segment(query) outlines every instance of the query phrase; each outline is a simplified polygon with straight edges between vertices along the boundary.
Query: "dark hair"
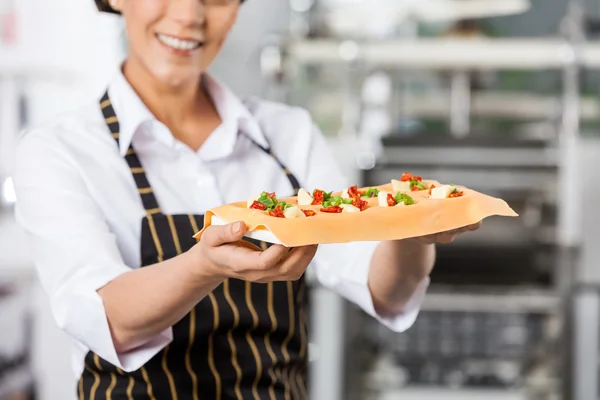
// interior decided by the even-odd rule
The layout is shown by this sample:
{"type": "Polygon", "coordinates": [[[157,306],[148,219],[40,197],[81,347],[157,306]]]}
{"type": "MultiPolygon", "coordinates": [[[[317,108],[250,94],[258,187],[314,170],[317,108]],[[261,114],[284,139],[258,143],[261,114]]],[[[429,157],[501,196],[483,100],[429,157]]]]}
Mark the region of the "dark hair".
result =
{"type": "Polygon", "coordinates": [[[102,12],[104,12],[116,14],[120,14],[120,13],[112,8],[109,4],[109,0],[94,0],[98,10],[102,12]]]}
{"type": "MultiPolygon", "coordinates": [[[[110,6],[109,1],[110,0],[94,0],[97,7],[99,11],[104,12],[116,14],[120,14],[120,12],[115,10],[110,6]]],[[[240,0],[240,2],[244,2],[246,0],[240,0]]]]}

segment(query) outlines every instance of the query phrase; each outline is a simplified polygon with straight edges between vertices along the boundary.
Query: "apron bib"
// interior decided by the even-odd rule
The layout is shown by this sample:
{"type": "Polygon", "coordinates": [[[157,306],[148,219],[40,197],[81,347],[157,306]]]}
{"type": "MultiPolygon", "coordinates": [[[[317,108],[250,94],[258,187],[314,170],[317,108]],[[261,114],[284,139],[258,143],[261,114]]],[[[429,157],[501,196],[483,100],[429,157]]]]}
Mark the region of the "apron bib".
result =
{"type": "MultiPolygon", "coordinates": [[[[125,399],[130,400],[280,399],[288,400],[307,398],[307,298],[305,277],[296,282],[252,283],[229,278],[193,308],[189,314],[173,326],[173,341],[137,371],[127,373],[104,360],[90,351],[85,358],[85,367],[78,383],[79,400],[125,399]]],[[[163,214],[135,151],[131,146],[125,157],[135,180],[146,214],[142,221],[141,238],[141,253],[142,267],[169,259],[189,250],[197,241],[192,237],[203,225],[203,215],[167,215],[163,214]]],[[[99,102],[107,124],[113,137],[119,143],[119,124],[107,92],[99,102]]],[[[301,188],[297,180],[271,151],[253,142],[276,161],[288,178],[295,193],[301,188]]],[[[265,250],[268,244],[247,239],[265,250]]]]}

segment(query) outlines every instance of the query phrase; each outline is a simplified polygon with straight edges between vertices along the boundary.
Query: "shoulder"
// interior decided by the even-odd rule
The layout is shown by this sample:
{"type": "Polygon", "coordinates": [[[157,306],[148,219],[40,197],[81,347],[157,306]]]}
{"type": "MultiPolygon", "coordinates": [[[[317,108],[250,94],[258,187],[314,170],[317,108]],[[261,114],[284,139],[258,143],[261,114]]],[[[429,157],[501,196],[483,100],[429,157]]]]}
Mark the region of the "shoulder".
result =
{"type": "Polygon", "coordinates": [[[120,159],[117,146],[104,123],[103,117],[98,105],[83,106],[76,110],[60,114],[41,124],[31,127],[22,133],[16,143],[13,179],[16,186],[42,186],[51,185],[55,187],[62,185],[72,186],[81,179],[85,180],[90,171],[103,171],[108,174],[111,165],[115,164],[120,159]]]}
{"type": "Polygon", "coordinates": [[[97,104],[89,104],[75,110],[61,113],[49,120],[29,128],[22,132],[18,139],[16,148],[18,159],[27,160],[32,158],[43,159],[52,155],[74,153],[87,149],[91,150],[111,143],[111,137],[108,133],[100,108],[97,104]]]}
{"type": "Polygon", "coordinates": [[[293,143],[297,151],[307,150],[314,138],[322,134],[315,125],[310,114],[306,109],[299,107],[255,97],[250,97],[243,100],[246,106],[247,106],[268,142],[276,148],[282,144],[293,143]]]}
{"type": "Polygon", "coordinates": [[[284,103],[268,100],[253,96],[244,99],[243,102],[260,125],[267,128],[274,126],[278,126],[284,124],[288,126],[292,123],[299,129],[313,129],[313,121],[309,112],[305,109],[301,107],[289,105],[284,103]]]}
{"type": "Polygon", "coordinates": [[[258,118],[289,117],[293,117],[305,120],[311,121],[311,117],[307,110],[301,107],[295,106],[280,102],[268,100],[257,96],[248,96],[242,100],[254,116],[258,118]]]}
{"type": "Polygon", "coordinates": [[[327,140],[313,120],[309,112],[304,108],[266,100],[254,97],[245,101],[253,116],[260,126],[262,132],[273,149],[275,154],[285,165],[303,184],[326,188],[339,186],[339,182],[344,182],[343,176],[338,172],[338,168],[327,140]],[[319,170],[323,168],[328,172],[323,175],[319,170]]]}

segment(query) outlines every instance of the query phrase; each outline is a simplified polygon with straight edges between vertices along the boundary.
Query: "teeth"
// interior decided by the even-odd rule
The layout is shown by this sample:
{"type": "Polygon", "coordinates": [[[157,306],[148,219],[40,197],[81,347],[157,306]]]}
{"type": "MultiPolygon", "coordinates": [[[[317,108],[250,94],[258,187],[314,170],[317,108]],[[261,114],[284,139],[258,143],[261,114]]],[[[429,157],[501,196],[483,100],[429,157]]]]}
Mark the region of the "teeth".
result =
{"type": "Polygon", "coordinates": [[[179,50],[191,50],[196,48],[200,46],[200,42],[192,40],[184,40],[161,34],[156,35],[160,41],[164,44],[174,49],[179,50]]]}

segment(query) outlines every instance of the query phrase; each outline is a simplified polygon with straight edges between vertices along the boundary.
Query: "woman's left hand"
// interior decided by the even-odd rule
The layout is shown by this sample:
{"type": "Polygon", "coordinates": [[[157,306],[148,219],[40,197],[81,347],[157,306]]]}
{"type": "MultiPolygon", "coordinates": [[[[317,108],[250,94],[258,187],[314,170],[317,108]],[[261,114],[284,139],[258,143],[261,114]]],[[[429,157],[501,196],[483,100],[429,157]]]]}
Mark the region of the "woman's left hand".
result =
{"type": "Polygon", "coordinates": [[[458,236],[463,233],[468,232],[477,231],[482,225],[481,220],[480,222],[460,228],[452,230],[439,233],[416,238],[413,239],[424,244],[449,244],[455,241],[458,236]]]}

